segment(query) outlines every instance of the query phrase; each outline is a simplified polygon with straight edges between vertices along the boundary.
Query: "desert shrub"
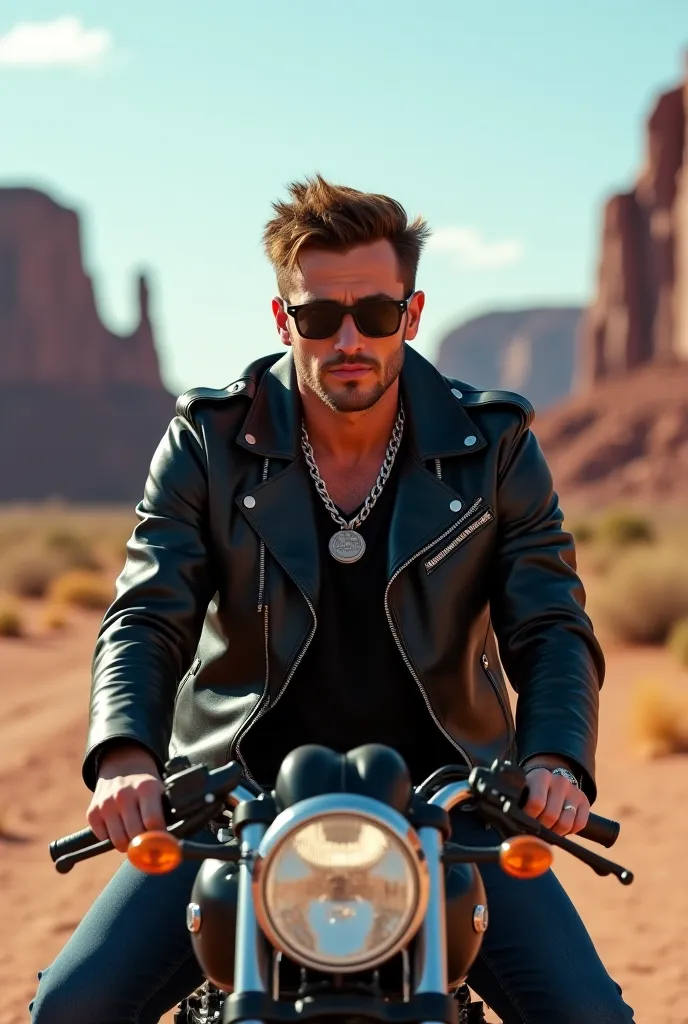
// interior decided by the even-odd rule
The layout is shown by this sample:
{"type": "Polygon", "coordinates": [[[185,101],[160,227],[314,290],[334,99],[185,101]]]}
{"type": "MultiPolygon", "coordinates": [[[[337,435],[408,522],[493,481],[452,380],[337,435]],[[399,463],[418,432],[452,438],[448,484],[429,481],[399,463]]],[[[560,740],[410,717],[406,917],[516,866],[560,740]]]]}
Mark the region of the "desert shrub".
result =
{"type": "Polygon", "coordinates": [[[607,631],[617,640],[630,644],[664,644],[678,621],[688,616],[688,567],[682,553],[671,548],[647,548],[628,552],[614,564],[596,593],[597,614],[607,631]]]}
{"type": "Polygon", "coordinates": [[[681,665],[688,668],[688,616],[677,621],[672,629],[668,639],[668,646],[672,654],[681,665]]]}
{"type": "Polygon", "coordinates": [[[69,622],[68,612],[64,607],[54,604],[50,604],[46,608],[42,617],[42,624],[44,629],[51,631],[59,631],[65,629],[69,622]]]}
{"type": "Polygon", "coordinates": [[[608,511],[600,520],[596,533],[596,537],[599,542],[614,547],[627,547],[632,545],[652,543],[656,538],[655,529],[649,518],[631,510],[616,509],[608,511]]]}
{"type": "Polygon", "coordinates": [[[0,588],[20,597],[27,598],[42,598],[53,579],[65,571],[65,560],[59,553],[46,551],[43,547],[35,545],[17,546],[0,557],[0,588]]]}
{"type": "Polygon", "coordinates": [[[632,733],[635,746],[642,755],[649,758],[658,758],[672,754],[688,752],[688,693],[667,684],[665,680],[649,678],[640,680],[636,685],[631,699],[630,712],[632,733]]]}
{"type": "Polygon", "coordinates": [[[24,627],[19,609],[15,605],[8,603],[0,605],[0,637],[13,638],[20,638],[24,633],[24,627]]]}
{"type": "Polygon", "coordinates": [[[100,574],[84,570],[73,570],[60,576],[52,581],[48,589],[47,594],[49,601],[59,606],[71,606],[89,610],[105,610],[111,603],[114,597],[114,589],[112,581],[100,574]]]}
{"type": "Polygon", "coordinates": [[[21,597],[36,599],[44,597],[52,581],[69,570],[83,570],[96,571],[101,565],[89,544],[78,535],[62,530],[54,530],[46,533],[30,535],[29,539],[0,552],[0,588],[21,597]]]}
{"type": "Polygon", "coordinates": [[[85,538],[67,529],[61,528],[56,528],[45,535],[44,543],[47,550],[58,554],[64,561],[65,569],[76,569],[97,570],[101,567],[100,562],[91,546],[85,538]]]}
{"type": "Polygon", "coordinates": [[[579,520],[565,527],[572,533],[576,544],[585,545],[592,543],[596,537],[596,532],[592,523],[587,520],[579,520]]]}

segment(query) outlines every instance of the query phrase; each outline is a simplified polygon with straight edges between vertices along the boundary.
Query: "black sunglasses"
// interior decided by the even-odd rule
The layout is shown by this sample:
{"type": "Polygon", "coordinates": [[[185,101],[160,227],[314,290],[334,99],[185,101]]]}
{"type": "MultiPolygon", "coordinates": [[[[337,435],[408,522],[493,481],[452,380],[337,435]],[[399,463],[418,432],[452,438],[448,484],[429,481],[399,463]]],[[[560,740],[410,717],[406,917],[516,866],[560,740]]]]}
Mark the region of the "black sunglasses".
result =
{"type": "Polygon", "coordinates": [[[396,300],[389,298],[364,298],[348,306],[333,300],[318,300],[300,305],[286,306],[286,312],[294,319],[299,335],[308,340],[324,340],[332,337],[340,328],[345,314],[351,314],[359,333],[367,337],[380,338],[392,336],[399,330],[403,316],[413,293],[404,300],[396,300]]]}

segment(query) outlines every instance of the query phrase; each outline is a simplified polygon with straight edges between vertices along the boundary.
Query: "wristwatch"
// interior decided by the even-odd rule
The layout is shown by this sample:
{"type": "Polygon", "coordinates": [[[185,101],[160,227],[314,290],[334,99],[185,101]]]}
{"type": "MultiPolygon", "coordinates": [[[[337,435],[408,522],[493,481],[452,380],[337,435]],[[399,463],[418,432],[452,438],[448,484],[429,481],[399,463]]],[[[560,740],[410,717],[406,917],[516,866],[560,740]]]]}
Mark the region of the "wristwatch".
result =
{"type": "Polygon", "coordinates": [[[563,767],[558,767],[552,770],[552,775],[557,775],[563,777],[575,787],[580,788],[579,782],[575,775],[568,769],[563,767]]]}
{"type": "Polygon", "coordinates": [[[580,789],[580,782],[574,774],[568,769],[564,767],[560,767],[552,768],[546,765],[540,764],[533,764],[527,768],[526,773],[527,774],[536,769],[544,769],[550,771],[551,774],[561,776],[577,788],[580,789]]]}

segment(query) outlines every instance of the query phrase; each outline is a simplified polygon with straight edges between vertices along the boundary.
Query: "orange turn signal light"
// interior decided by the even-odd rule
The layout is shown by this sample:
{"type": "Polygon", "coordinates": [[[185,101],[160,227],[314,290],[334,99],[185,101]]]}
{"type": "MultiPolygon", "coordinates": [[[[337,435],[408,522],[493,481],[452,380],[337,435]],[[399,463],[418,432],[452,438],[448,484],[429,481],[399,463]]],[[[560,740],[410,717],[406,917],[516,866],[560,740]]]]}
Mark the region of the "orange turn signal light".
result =
{"type": "Polygon", "coordinates": [[[510,876],[519,879],[531,879],[541,876],[551,867],[553,860],[553,852],[550,846],[542,840],[532,836],[524,835],[519,835],[506,840],[501,844],[499,862],[502,869],[510,876]]]}
{"type": "Polygon", "coordinates": [[[148,874],[163,874],[171,871],[178,867],[183,858],[181,846],[178,839],[165,830],[144,832],[136,837],[129,844],[127,855],[131,864],[139,870],[148,874]]]}

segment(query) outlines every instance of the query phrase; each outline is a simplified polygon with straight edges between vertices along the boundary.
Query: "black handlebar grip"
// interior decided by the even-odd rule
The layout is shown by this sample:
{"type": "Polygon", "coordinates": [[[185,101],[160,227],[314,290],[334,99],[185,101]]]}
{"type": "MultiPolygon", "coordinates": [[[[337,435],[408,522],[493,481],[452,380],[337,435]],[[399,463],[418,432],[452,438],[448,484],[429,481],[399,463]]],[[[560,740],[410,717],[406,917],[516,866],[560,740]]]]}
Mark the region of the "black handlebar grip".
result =
{"type": "Polygon", "coordinates": [[[596,843],[608,848],[612,847],[618,838],[620,831],[620,826],[619,822],[591,813],[585,828],[578,833],[580,837],[596,843]]]}
{"type": "MultiPolygon", "coordinates": [[[[62,856],[79,852],[101,841],[95,835],[90,829],[87,828],[73,834],[55,840],[49,844],[49,850],[51,859],[54,863],[62,856]]],[[[109,849],[114,849],[111,843],[109,849]]]]}

